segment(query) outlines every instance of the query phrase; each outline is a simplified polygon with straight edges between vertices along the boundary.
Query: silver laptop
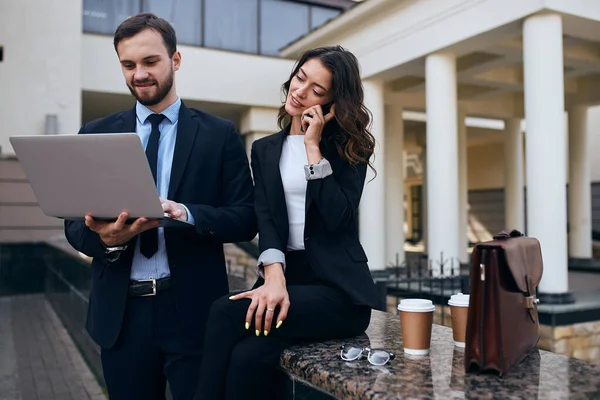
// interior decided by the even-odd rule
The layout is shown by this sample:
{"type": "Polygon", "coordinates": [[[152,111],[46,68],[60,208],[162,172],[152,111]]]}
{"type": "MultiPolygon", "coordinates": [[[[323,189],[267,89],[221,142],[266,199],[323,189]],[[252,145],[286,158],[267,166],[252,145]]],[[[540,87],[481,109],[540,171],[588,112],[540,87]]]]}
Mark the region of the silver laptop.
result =
{"type": "Polygon", "coordinates": [[[98,134],[36,136],[17,136],[9,138],[11,143],[42,210],[48,216],[71,220],[83,220],[87,212],[99,220],[114,221],[122,211],[127,210],[130,215],[130,222],[139,217],[161,220],[164,227],[191,227],[190,223],[170,218],[163,211],[151,171],[139,136],[134,133],[98,134]]]}

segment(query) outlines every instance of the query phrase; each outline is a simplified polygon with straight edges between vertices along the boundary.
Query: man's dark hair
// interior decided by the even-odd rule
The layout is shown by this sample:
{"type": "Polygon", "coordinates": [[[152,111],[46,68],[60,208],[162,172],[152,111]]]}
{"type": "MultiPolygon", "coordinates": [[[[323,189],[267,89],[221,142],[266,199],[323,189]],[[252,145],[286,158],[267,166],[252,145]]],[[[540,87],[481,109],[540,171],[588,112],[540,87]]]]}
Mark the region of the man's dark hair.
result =
{"type": "Polygon", "coordinates": [[[122,22],[115,31],[114,38],[114,47],[118,54],[117,46],[121,40],[132,37],[146,29],[151,29],[157,32],[162,36],[164,44],[167,49],[170,59],[177,50],[177,45],[176,34],[174,29],[169,22],[151,13],[142,13],[131,17],[122,22]]]}

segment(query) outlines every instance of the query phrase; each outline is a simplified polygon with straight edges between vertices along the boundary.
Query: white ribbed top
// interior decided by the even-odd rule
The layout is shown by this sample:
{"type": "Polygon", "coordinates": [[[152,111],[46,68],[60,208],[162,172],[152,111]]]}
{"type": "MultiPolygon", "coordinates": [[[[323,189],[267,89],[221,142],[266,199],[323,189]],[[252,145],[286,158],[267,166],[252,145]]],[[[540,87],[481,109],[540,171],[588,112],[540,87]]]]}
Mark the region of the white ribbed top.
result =
{"type": "Polygon", "coordinates": [[[307,182],[304,170],[304,166],[308,164],[308,162],[303,135],[288,135],[283,143],[281,156],[279,166],[282,179],[288,216],[289,222],[289,238],[287,246],[287,250],[304,250],[305,205],[307,182]]]}

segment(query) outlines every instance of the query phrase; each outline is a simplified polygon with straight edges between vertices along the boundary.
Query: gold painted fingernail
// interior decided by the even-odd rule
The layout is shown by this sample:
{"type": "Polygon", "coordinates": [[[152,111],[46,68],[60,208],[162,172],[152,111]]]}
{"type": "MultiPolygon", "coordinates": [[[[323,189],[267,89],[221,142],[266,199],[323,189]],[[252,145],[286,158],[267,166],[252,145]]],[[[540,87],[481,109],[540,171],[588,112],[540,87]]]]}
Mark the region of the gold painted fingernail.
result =
{"type": "Polygon", "coordinates": [[[283,321],[279,321],[276,326],[276,329],[280,328],[281,324],[282,326],[283,321]]]}
{"type": "Polygon", "coordinates": [[[264,330],[264,336],[267,336],[269,332],[270,331],[264,330]]]}
{"type": "Polygon", "coordinates": [[[245,329],[248,330],[250,326],[250,324],[251,323],[247,322],[245,324],[245,329]]]}
{"type": "Polygon", "coordinates": [[[258,337],[260,335],[260,331],[257,329],[255,332],[256,336],[258,337]]]}

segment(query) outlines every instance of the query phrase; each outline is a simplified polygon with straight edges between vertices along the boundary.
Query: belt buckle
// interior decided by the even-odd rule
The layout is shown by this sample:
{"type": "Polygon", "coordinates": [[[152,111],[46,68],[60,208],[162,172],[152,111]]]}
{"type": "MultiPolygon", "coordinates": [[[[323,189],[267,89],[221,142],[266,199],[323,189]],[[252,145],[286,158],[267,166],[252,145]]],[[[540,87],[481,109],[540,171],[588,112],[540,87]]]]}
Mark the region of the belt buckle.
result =
{"type": "Polygon", "coordinates": [[[140,295],[140,297],[155,296],[157,292],[156,279],[145,279],[143,280],[139,280],[136,282],[152,282],[152,293],[151,293],[140,295]]]}

